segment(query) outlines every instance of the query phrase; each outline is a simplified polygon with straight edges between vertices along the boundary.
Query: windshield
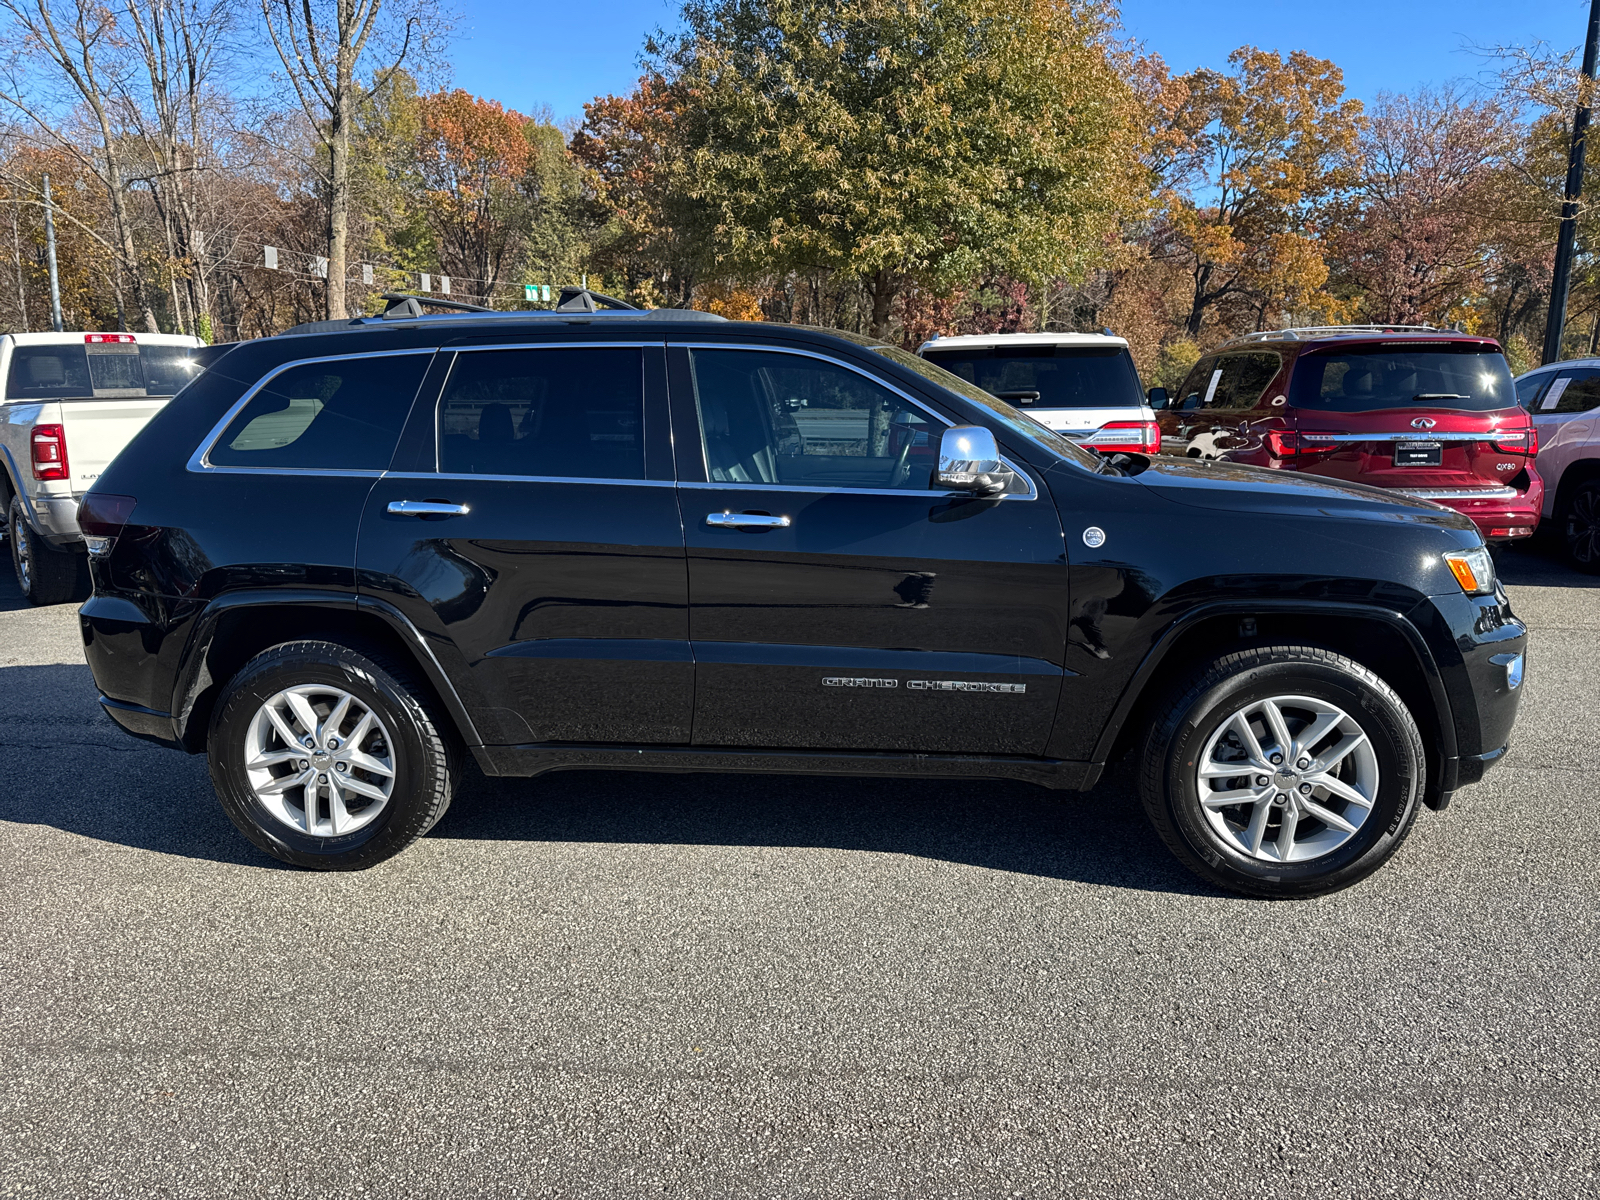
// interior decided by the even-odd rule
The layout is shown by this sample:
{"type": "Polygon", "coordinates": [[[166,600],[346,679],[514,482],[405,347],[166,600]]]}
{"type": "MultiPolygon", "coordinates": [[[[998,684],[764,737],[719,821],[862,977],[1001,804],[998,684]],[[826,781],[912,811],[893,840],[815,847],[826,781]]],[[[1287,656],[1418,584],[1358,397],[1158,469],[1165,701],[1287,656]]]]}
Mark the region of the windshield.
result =
{"type": "Polygon", "coordinates": [[[991,416],[1015,433],[1063,458],[1091,470],[1096,470],[1100,462],[1098,455],[1083,449],[1009,406],[986,391],[937,365],[897,347],[884,344],[872,344],[863,339],[859,339],[875,352],[915,372],[936,385],[984,407],[991,416]]]}
{"type": "Polygon", "coordinates": [[[14,346],[5,397],[11,400],[111,397],[173,396],[196,374],[189,347],[113,343],[89,346],[70,343],[14,346]]]}
{"type": "Polygon", "coordinates": [[[989,393],[1012,403],[1027,403],[1035,409],[1061,409],[1139,407],[1144,403],[1140,382],[1127,348],[1120,346],[1016,345],[925,350],[923,357],[989,393]]]}
{"type": "Polygon", "coordinates": [[[1326,353],[1313,352],[1300,358],[1293,371],[1289,402],[1297,408],[1345,413],[1408,407],[1433,407],[1486,412],[1515,404],[1514,386],[1506,360],[1498,349],[1474,343],[1427,343],[1405,342],[1346,348],[1326,353]]]}

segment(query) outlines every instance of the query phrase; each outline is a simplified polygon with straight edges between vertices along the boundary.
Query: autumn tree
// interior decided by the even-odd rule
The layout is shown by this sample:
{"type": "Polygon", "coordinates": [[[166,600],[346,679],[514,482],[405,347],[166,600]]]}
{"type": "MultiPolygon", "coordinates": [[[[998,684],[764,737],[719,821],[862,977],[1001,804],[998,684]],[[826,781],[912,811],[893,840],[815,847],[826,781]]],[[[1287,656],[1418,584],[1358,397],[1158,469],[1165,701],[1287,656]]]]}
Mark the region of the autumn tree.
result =
{"type": "Polygon", "coordinates": [[[344,318],[353,179],[351,147],[356,127],[357,108],[364,90],[382,91],[405,63],[427,62],[449,28],[436,0],[259,0],[264,27],[320,151],[319,168],[326,195],[326,266],[325,316],[344,318]]]}
{"type": "Polygon", "coordinates": [[[887,336],[895,300],[910,284],[943,291],[992,267],[1024,281],[1079,274],[1098,260],[1116,223],[1139,205],[1137,104],[1111,59],[1112,11],[1094,0],[690,0],[684,10],[685,32],[656,59],[661,75],[687,99],[674,123],[687,149],[671,187],[702,208],[720,268],[744,276],[821,268],[860,282],[870,298],[869,332],[887,336]]]}
{"type": "Polygon", "coordinates": [[[1316,294],[1328,276],[1319,241],[1319,214],[1351,184],[1361,118],[1361,104],[1345,98],[1341,71],[1333,64],[1297,50],[1287,57],[1246,46],[1230,55],[1231,74],[1204,67],[1181,77],[1182,101],[1174,107],[1163,204],[1165,219],[1158,252],[1183,269],[1189,291],[1184,330],[1197,338],[1210,315],[1220,308],[1244,309],[1260,322],[1269,311],[1316,294]]]}
{"type": "Polygon", "coordinates": [[[489,297],[509,262],[515,260],[522,246],[526,213],[521,185],[536,153],[527,136],[528,118],[493,101],[483,100],[459,89],[423,97],[420,102],[417,156],[424,193],[424,214],[436,237],[436,251],[442,271],[456,278],[470,280],[481,296],[489,297]]]}

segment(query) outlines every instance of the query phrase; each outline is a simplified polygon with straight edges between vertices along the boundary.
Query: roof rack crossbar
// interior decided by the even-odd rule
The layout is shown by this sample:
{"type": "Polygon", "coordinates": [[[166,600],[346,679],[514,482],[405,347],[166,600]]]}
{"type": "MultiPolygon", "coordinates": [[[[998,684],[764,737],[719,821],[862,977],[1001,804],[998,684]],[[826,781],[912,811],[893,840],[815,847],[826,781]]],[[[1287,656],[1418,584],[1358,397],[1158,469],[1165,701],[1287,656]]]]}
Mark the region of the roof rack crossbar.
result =
{"type": "Polygon", "coordinates": [[[396,292],[384,292],[380,297],[388,302],[382,315],[386,319],[405,319],[423,316],[422,305],[464,312],[494,312],[492,308],[451,300],[444,300],[425,295],[421,296],[396,292]]]}

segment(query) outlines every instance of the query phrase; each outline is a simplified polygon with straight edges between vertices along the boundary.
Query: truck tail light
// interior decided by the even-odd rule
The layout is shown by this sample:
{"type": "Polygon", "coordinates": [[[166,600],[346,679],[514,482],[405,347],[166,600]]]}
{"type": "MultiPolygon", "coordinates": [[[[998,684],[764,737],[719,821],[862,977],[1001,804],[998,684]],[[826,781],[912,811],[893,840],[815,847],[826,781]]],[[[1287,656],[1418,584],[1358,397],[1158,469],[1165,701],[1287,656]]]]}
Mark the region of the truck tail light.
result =
{"type": "Polygon", "coordinates": [[[69,479],[69,467],[63,426],[59,424],[41,424],[34,426],[31,436],[31,459],[34,478],[41,481],[69,479]]]}
{"type": "Polygon", "coordinates": [[[1096,450],[1110,452],[1130,452],[1144,454],[1155,454],[1160,452],[1161,434],[1159,426],[1154,422],[1125,421],[1108,423],[1079,444],[1096,450]]]}
{"type": "Polygon", "coordinates": [[[1302,457],[1320,453],[1330,453],[1337,448],[1336,433],[1304,433],[1291,430],[1274,430],[1266,433],[1265,440],[1269,452],[1276,458],[1302,457]]]}
{"type": "Polygon", "coordinates": [[[91,333],[84,336],[84,342],[91,345],[110,344],[138,344],[135,335],[124,333],[91,333]]]}
{"type": "Polygon", "coordinates": [[[128,524],[136,504],[135,497],[91,491],[80,502],[77,513],[77,521],[91,556],[102,557],[110,552],[117,538],[128,524]]]}

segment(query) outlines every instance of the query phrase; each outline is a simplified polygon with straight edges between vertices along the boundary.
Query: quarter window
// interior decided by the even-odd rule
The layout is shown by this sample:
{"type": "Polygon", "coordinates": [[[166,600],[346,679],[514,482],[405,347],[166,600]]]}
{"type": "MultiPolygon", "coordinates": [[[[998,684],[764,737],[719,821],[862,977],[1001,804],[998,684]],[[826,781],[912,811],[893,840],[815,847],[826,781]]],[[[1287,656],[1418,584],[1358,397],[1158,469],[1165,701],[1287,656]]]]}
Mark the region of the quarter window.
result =
{"type": "Polygon", "coordinates": [[[1529,404],[1530,409],[1535,415],[1554,414],[1572,414],[1590,411],[1600,405],[1600,370],[1588,368],[1576,368],[1561,372],[1537,401],[1529,404]]]}
{"type": "Polygon", "coordinates": [[[637,348],[599,347],[465,352],[458,354],[438,410],[439,470],[445,473],[605,479],[644,479],[642,351],[637,348]]]}
{"type": "Polygon", "coordinates": [[[938,450],[940,428],[920,409],[855,371],[820,359],[762,350],[693,350],[690,355],[708,479],[719,482],[870,489],[928,490],[938,450]]]}
{"type": "Polygon", "coordinates": [[[431,352],[311,363],[283,370],[261,387],[214,444],[207,458],[212,465],[277,469],[384,470],[389,466],[401,429],[430,360],[431,352]]]}

